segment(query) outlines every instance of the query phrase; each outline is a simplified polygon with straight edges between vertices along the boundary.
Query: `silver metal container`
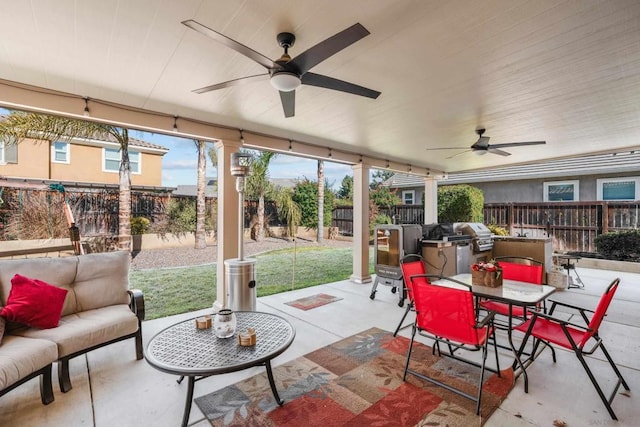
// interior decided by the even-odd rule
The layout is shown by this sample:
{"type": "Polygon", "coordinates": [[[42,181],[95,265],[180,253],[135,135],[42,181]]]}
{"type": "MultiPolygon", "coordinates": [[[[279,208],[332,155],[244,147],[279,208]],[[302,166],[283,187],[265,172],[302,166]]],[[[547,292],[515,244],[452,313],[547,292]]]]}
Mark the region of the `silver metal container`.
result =
{"type": "Polygon", "coordinates": [[[256,311],[257,293],[255,277],[255,272],[256,258],[249,258],[241,260],[237,259],[229,259],[224,261],[225,267],[225,277],[228,292],[227,299],[229,308],[234,311],[256,311]]]}

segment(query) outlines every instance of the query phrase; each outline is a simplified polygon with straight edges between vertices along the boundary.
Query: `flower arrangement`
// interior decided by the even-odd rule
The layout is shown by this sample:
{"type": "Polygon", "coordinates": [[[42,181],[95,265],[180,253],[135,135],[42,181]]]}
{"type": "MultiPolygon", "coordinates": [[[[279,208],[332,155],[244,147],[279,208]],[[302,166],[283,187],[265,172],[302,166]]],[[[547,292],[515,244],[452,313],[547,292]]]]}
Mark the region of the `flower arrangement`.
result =
{"type": "Polygon", "coordinates": [[[472,275],[472,284],[493,287],[497,287],[502,285],[502,269],[497,261],[493,260],[487,262],[481,262],[471,265],[472,275]]]}

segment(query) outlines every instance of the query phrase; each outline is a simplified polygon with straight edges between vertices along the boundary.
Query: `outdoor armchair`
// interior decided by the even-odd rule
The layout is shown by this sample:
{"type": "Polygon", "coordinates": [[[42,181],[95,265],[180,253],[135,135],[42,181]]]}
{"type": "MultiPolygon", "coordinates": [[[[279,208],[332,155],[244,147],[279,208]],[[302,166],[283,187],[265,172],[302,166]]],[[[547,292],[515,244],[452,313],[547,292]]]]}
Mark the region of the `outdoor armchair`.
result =
{"type": "MultiPolygon", "coordinates": [[[[543,263],[528,257],[496,257],[495,259],[502,270],[503,279],[508,280],[513,280],[535,284],[542,285],[543,281],[543,263]]],[[[484,300],[480,302],[480,306],[487,310],[493,311],[502,316],[509,316],[522,318],[525,317],[525,308],[518,306],[512,306],[510,312],[508,304],[490,300],[484,300]]]]}
{"type": "Polygon", "coordinates": [[[417,254],[410,254],[401,259],[400,263],[404,284],[404,288],[408,302],[404,313],[393,335],[395,337],[401,328],[404,321],[409,312],[414,308],[412,288],[414,283],[426,283],[428,280],[426,274],[426,264],[424,258],[417,254]]]}
{"type": "Polygon", "coordinates": [[[482,394],[482,383],[487,358],[489,337],[493,337],[496,360],[496,370],[486,368],[500,375],[499,363],[493,324],[494,313],[490,312],[482,319],[478,320],[473,295],[469,286],[454,279],[431,275],[423,282],[414,282],[412,289],[416,314],[416,320],[413,325],[410,343],[407,355],[403,381],[408,373],[444,388],[476,402],[476,414],[480,414],[480,406],[482,394]],[[414,360],[415,369],[410,369],[411,355],[416,333],[434,340],[433,353],[437,352],[439,356],[446,356],[479,367],[480,371],[477,392],[475,396],[429,376],[427,371],[421,370],[421,364],[419,360],[414,360]],[[461,350],[482,351],[482,358],[480,363],[459,356],[454,353],[461,350]],[[448,353],[441,352],[440,343],[448,347],[448,353]],[[443,284],[430,283],[429,279],[438,281],[443,284]]]}
{"type": "MultiPolygon", "coordinates": [[[[553,362],[556,363],[556,356],[553,344],[574,352],[583,367],[610,415],[612,419],[618,420],[611,406],[612,402],[621,384],[626,391],[630,390],[627,384],[606,348],[599,334],[599,328],[614,295],[619,285],[620,279],[616,278],[608,287],[602,296],[595,311],[580,307],[555,301],[553,302],[548,314],[540,312],[533,312],[532,317],[514,329],[526,333],[519,350],[520,356],[530,336],[534,338],[533,351],[523,363],[526,368],[544,349],[538,352],[538,348],[540,344],[551,349],[553,362]],[[586,361],[585,355],[592,355],[599,347],[617,376],[617,382],[610,396],[607,398],[586,361]],[[577,311],[585,324],[578,324],[553,317],[554,310],[559,305],[577,311]],[[584,349],[588,342],[590,345],[589,349],[584,349]]],[[[525,382],[525,392],[529,391],[525,382]]]]}

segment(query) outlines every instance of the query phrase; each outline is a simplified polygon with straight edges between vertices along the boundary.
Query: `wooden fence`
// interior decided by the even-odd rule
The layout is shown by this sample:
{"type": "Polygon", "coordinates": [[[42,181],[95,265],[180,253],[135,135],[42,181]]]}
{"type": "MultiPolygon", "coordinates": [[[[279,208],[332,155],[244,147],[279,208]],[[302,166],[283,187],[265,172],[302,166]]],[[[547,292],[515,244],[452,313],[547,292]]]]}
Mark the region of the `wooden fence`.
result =
{"type": "MultiPolygon", "coordinates": [[[[553,238],[555,250],[563,251],[596,252],[595,239],[598,235],[609,232],[621,231],[640,228],[640,202],[552,202],[548,203],[525,203],[485,204],[483,211],[486,224],[493,224],[506,228],[509,234],[533,237],[549,236],[553,238]]],[[[403,205],[385,209],[380,209],[380,213],[384,213],[395,219],[396,224],[422,224],[424,220],[424,213],[421,205],[403,205]]],[[[352,207],[340,207],[333,210],[332,226],[339,228],[341,234],[349,235],[353,234],[353,216],[352,207]]]]}
{"type": "MultiPolygon", "coordinates": [[[[46,236],[43,238],[57,238],[68,237],[68,227],[63,209],[65,199],[69,204],[82,237],[117,235],[118,227],[119,193],[117,188],[107,187],[80,189],[66,189],[64,193],[47,189],[3,187],[0,192],[0,240],[22,239],[27,237],[27,228],[33,228],[34,220],[46,236]]],[[[171,201],[195,206],[195,196],[177,196],[167,192],[133,191],[131,195],[132,202],[131,211],[132,217],[145,217],[155,224],[161,224],[169,219],[168,207],[171,201]]],[[[275,202],[265,202],[265,216],[269,225],[280,226],[284,223],[278,218],[275,202]]],[[[257,216],[257,201],[245,201],[245,227],[251,227],[257,216]]],[[[206,198],[206,212],[215,212],[217,198],[206,198]]],[[[210,218],[215,228],[216,218],[210,218]]]]}

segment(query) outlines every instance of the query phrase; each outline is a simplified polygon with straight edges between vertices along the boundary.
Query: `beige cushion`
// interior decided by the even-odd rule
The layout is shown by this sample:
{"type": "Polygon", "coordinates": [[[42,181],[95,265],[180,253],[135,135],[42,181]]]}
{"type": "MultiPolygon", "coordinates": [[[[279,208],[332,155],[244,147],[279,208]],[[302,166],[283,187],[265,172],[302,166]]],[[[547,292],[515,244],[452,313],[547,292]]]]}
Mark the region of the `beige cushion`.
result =
{"type": "MultiPolygon", "coordinates": [[[[78,257],[64,257],[62,258],[41,258],[6,260],[0,260],[0,305],[5,305],[11,288],[11,280],[16,273],[34,279],[38,279],[46,282],[50,284],[70,290],[76,276],[78,261],[78,257]]],[[[63,308],[63,315],[71,313],[76,310],[76,306],[75,297],[71,291],[67,295],[63,308]]]]}
{"type": "MultiPolygon", "coordinates": [[[[5,330],[6,322],[7,321],[3,318],[5,317],[0,317],[0,346],[2,343],[5,330]]],[[[1,305],[0,308],[1,310],[1,305]]]]}
{"type": "Polygon", "coordinates": [[[126,305],[120,304],[83,312],[62,317],[57,328],[40,330],[32,328],[26,329],[18,329],[12,333],[31,338],[48,339],[58,344],[58,353],[60,358],[96,345],[127,335],[134,333],[138,330],[138,320],[134,313],[126,305]]]}
{"type": "Polygon", "coordinates": [[[35,339],[30,339],[9,335],[5,335],[0,351],[0,390],[5,388],[15,383],[21,379],[57,360],[58,356],[56,344],[50,341],[35,339]]]}
{"type": "Polygon", "coordinates": [[[131,254],[126,251],[112,252],[78,256],[79,263],[73,287],[76,297],[77,311],[84,311],[116,304],[127,304],[129,300],[127,291],[129,287],[128,279],[131,254]]]}

